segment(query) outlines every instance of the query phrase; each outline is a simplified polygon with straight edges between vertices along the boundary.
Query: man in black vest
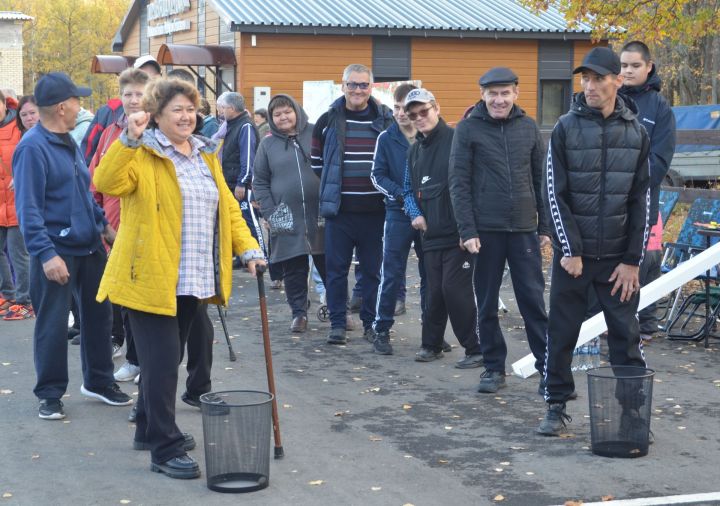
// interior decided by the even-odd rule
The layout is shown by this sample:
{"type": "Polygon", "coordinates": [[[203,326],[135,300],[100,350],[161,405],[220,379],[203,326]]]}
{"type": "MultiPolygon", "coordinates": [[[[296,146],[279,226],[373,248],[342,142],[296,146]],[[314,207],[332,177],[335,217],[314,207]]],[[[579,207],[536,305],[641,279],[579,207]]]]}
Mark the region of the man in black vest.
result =
{"type": "MultiPolygon", "coordinates": [[[[552,274],[545,383],[545,399],[548,404],[547,413],[536,431],[541,435],[558,436],[570,420],[565,411],[565,403],[575,388],[571,368],[572,355],[587,308],[588,288],[593,285],[607,322],[611,364],[645,367],[636,315],[639,301],[639,270],[648,233],[649,175],[648,160],[650,145],[647,133],[637,120],[634,102],[625,100],[617,94],[623,82],[619,57],[607,47],[598,47],[591,50],[574,73],[581,73],[582,92],[575,95],[570,112],[561,117],[553,130],[547,160],[546,179],[548,206],[554,227],[554,256],[552,274]]],[[[642,396],[634,395],[639,402],[642,396]]]]}

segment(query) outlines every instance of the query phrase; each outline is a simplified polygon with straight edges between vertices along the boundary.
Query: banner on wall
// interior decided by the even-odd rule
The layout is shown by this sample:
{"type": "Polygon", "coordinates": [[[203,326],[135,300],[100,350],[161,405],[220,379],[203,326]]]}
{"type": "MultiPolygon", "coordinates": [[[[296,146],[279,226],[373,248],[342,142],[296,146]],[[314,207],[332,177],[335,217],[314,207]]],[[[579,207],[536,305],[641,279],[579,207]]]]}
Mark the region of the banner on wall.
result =
{"type": "MultiPolygon", "coordinates": [[[[325,81],[303,81],[303,107],[308,115],[310,123],[315,123],[320,116],[326,111],[333,101],[343,95],[341,84],[337,84],[332,81],[329,80],[325,81]]],[[[392,109],[394,102],[393,95],[396,88],[400,85],[406,83],[410,83],[420,87],[421,81],[416,80],[412,81],[402,81],[374,83],[372,86],[372,96],[392,109]]]]}

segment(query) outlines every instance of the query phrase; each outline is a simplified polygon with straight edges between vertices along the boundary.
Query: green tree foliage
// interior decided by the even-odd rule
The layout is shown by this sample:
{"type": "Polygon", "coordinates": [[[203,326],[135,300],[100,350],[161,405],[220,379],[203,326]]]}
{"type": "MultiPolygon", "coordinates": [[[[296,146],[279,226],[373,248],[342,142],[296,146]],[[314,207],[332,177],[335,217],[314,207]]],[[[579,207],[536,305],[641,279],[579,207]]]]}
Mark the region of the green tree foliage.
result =
{"type": "Polygon", "coordinates": [[[65,71],[78,84],[93,87],[93,96],[85,100],[85,107],[94,110],[112,96],[117,95],[117,81],[114,75],[91,74],[90,69],[93,56],[99,54],[110,54],[112,41],[131,0],[0,0],[0,10],[18,11],[33,17],[33,21],[24,24],[24,78],[25,90],[32,90],[37,80],[45,73],[53,71],[65,71]]]}

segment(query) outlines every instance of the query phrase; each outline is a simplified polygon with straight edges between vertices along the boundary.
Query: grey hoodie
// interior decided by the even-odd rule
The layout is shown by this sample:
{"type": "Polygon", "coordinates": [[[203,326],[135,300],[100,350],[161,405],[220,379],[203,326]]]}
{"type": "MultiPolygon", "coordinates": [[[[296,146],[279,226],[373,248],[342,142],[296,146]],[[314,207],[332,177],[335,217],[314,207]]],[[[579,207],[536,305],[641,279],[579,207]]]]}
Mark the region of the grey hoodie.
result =
{"type": "Polygon", "coordinates": [[[279,95],[288,99],[293,105],[297,118],[296,135],[289,136],[280,132],[274,123],[271,114],[268,120],[271,135],[263,138],[258,148],[254,163],[253,189],[263,215],[270,225],[270,262],[279,262],[303,255],[323,253],[323,240],[324,230],[318,226],[319,191],[319,179],[311,168],[310,155],[313,125],[308,123],[307,115],[300,105],[289,95],[279,95]]]}

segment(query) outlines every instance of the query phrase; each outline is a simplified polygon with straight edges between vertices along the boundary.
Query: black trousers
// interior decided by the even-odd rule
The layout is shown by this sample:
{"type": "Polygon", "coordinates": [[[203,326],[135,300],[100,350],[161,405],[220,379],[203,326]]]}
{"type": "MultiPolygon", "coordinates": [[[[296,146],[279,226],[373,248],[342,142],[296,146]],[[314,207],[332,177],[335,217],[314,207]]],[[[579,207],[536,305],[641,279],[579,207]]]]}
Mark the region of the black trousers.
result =
{"type": "Polygon", "coordinates": [[[134,341],[127,314],[127,309],[113,303],[112,307],[113,311],[112,340],[121,347],[125,342],[126,346],[126,360],[131,364],[137,366],[138,364],[137,354],[135,348],[134,341]]]}
{"type": "Polygon", "coordinates": [[[135,440],[147,443],[151,450],[151,458],[154,463],[161,463],[186,453],[183,448],[183,437],[175,422],[175,410],[178,375],[178,367],[182,359],[183,351],[190,329],[199,307],[199,301],[196,297],[180,296],[177,299],[177,312],[175,317],[154,314],[128,309],[128,314],[133,331],[140,364],[142,371],[137,408],[135,440]]]}
{"type": "Polygon", "coordinates": [[[594,260],[583,258],[583,271],[580,277],[574,278],[569,275],[560,264],[561,255],[556,252],[553,261],[546,367],[545,375],[546,389],[545,399],[549,402],[565,402],[575,388],[571,368],[572,355],[586,313],[588,302],[588,289],[593,286],[608,326],[608,342],[611,366],[625,365],[645,367],[645,361],[640,342],[638,320],[636,316],[639,300],[639,294],[634,294],[628,302],[620,303],[620,292],[610,296],[613,285],[608,280],[619,262],[617,259],[603,260],[594,260]]]}
{"type": "MultiPolygon", "coordinates": [[[[309,260],[308,255],[302,255],[272,264],[281,270],[284,282],[287,301],[291,309],[293,318],[301,316],[307,316],[308,288],[309,270],[309,260]]],[[[312,255],[313,261],[324,284],[326,279],[325,262],[325,255],[312,255]]]]}
{"type": "Polygon", "coordinates": [[[425,317],[422,324],[422,347],[441,352],[448,316],[455,336],[465,349],[465,355],[480,354],[480,345],[477,329],[477,308],[473,291],[473,260],[470,254],[458,247],[423,252],[426,278],[426,304],[425,317]]]}
{"type": "Polygon", "coordinates": [[[213,355],[214,328],[208,314],[208,304],[200,303],[197,312],[190,328],[187,343],[187,351],[188,355],[187,364],[188,377],[186,381],[186,391],[193,397],[198,397],[203,394],[211,391],[211,371],[213,355]]]}
{"type": "Polygon", "coordinates": [[[485,367],[489,370],[504,372],[507,355],[507,346],[499,323],[498,310],[498,300],[506,261],[509,266],[514,292],[519,310],[523,318],[529,345],[535,359],[535,367],[540,373],[544,369],[546,338],[548,319],[545,309],[544,294],[545,283],[542,271],[542,259],[537,233],[479,232],[481,244],[480,252],[476,256],[475,281],[475,292],[478,299],[479,332],[485,367]]]}

